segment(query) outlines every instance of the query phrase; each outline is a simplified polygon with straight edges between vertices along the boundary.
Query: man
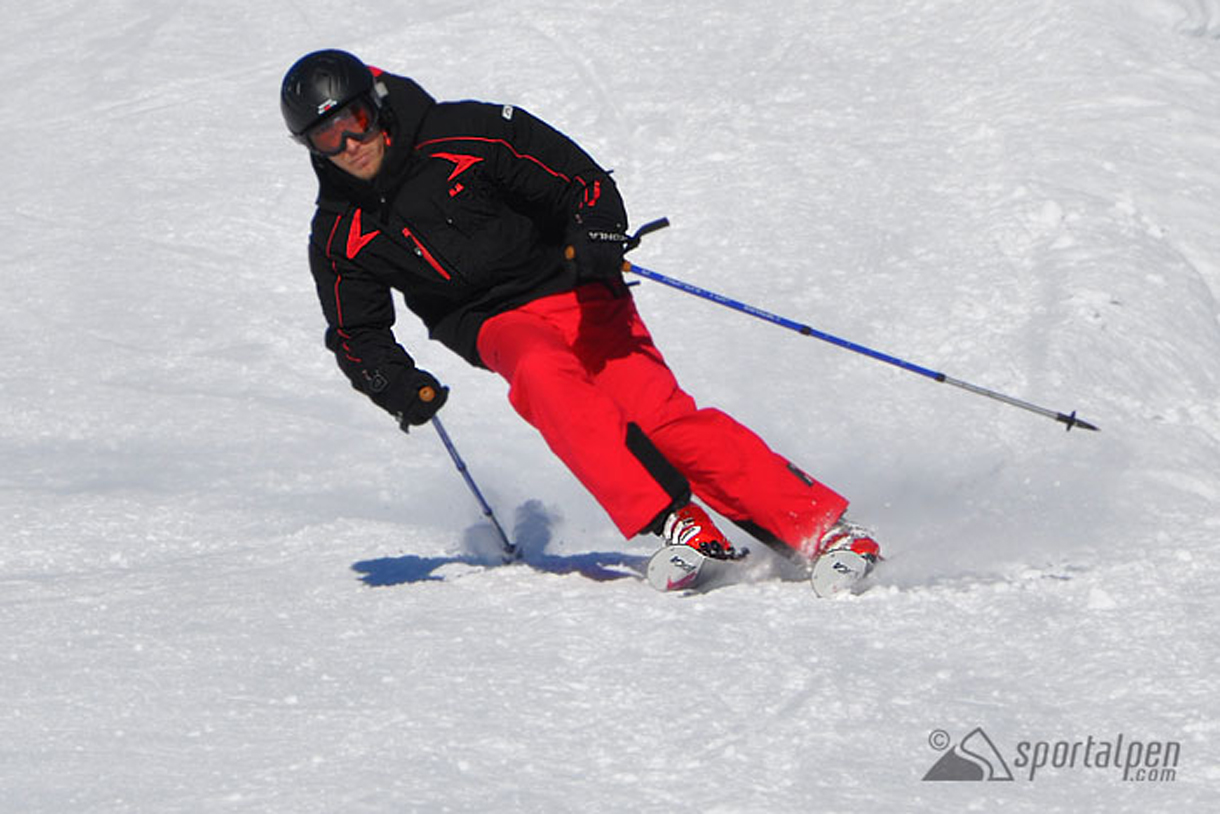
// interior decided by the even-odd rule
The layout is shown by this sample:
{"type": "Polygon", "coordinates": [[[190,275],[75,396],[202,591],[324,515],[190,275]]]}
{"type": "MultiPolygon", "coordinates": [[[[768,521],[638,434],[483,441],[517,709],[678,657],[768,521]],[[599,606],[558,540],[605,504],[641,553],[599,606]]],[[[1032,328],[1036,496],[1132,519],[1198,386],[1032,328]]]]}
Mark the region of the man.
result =
{"type": "Polygon", "coordinates": [[[425,423],[446,403],[449,390],[417,366],[391,333],[395,317],[391,294],[396,289],[436,339],[470,362],[502,375],[510,384],[509,400],[598,501],[624,536],[655,532],[669,545],[688,545],[711,557],[732,558],[738,553],[691,494],[774,548],[808,561],[830,548],[848,547],[874,561],[877,543],[842,518],[848,502],[769,449],[754,433],[717,409],[700,409],[678,385],[646,330],[622,278],[627,226],[625,207],[609,174],[568,138],[521,109],[473,102],[438,103],[412,80],[369,67],[348,52],[328,50],[306,54],[288,70],[281,88],[281,109],[292,136],[309,149],[320,187],[308,252],[327,327],[326,343],[354,387],[397,418],[403,430],[425,423]]]}

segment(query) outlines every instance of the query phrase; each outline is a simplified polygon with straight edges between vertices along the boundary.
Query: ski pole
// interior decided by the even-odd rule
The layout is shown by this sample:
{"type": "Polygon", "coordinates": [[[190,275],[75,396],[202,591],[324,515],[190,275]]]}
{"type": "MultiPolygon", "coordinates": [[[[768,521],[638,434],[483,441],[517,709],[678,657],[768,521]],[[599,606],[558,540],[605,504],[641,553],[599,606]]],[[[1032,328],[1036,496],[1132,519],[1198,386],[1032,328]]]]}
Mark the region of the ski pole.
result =
{"type": "MultiPolygon", "coordinates": [[[[519,556],[519,550],[509,539],[505,531],[498,521],[491,507],[482,494],[470,473],[465,461],[461,457],[438,416],[434,415],[431,422],[454,464],[481,508],[483,514],[492,524],[502,546],[505,563],[513,561],[519,556]]],[[[420,390],[420,399],[427,402],[435,398],[435,393],[429,386],[420,390]]]]}
{"type": "MultiPolygon", "coordinates": [[[[949,384],[975,394],[987,397],[1064,423],[1068,432],[1074,427],[1095,431],[1100,430],[1097,426],[1077,417],[1075,411],[1066,414],[1035,405],[1029,402],[972,384],[885,353],[867,347],[691,284],[630,263],[624,263],[624,270],[780,326],[945,384],[949,384]]],[[[629,248],[634,248],[644,235],[668,225],[666,218],[643,225],[629,242],[629,248]]]]}

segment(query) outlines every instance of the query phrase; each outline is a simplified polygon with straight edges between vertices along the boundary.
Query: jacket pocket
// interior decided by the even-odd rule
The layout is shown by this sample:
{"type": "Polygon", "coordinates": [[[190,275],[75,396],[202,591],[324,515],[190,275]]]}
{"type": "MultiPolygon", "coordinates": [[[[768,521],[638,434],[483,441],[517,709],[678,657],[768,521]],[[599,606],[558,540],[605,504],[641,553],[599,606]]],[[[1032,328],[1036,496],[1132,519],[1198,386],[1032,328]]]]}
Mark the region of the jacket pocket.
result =
{"type": "Polygon", "coordinates": [[[428,247],[416,235],[409,226],[404,226],[401,233],[412,244],[414,252],[421,260],[446,281],[452,281],[452,275],[446,267],[428,247]]]}

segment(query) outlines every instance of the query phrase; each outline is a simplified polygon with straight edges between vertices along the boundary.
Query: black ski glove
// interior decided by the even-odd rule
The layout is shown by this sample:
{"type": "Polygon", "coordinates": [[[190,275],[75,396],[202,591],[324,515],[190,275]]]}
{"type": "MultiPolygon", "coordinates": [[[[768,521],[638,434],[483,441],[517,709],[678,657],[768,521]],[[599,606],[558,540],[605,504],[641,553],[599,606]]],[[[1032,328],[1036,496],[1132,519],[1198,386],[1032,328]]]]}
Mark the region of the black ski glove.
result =
{"type": "Polygon", "coordinates": [[[604,228],[577,223],[570,227],[565,237],[564,261],[574,268],[578,280],[584,282],[620,280],[624,264],[624,254],[627,248],[629,237],[623,228],[617,225],[613,228],[604,228]]]}
{"type": "Polygon", "coordinates": [[[442,386],[434,376],[426,371],[416,368],[409,376],[405,403],[396,413],[400,428],[405,432],[409,431],[410,426],[418,426],[427,423],[441,408],[447,400],[450,389],[442,386]]]}

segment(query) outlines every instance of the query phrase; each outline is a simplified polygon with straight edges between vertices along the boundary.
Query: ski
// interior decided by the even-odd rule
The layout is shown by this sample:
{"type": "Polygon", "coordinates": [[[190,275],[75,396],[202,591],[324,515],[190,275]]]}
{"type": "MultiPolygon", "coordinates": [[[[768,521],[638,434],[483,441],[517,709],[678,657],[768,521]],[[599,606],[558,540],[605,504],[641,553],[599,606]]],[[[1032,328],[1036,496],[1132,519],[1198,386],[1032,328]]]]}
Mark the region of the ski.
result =
{"type": "MultiPolygon", "coordinates": [[[[744,553],[740,558],[729,560],[707,557],[688,545],[663,546],[651,555],[646,566],[646,579],[653,588],[662,592],[699,593],[739,581],[744,577],[744,553]]],[[[862,581],[871,573],[873,563],[866,557],[847,549],[828,551],[814,562],[807,578],[817,597],[830,598],[856,592],[862,581]]]]}
{"type": "Polygon", "coordinates": [[[664,592],[702,592],[732,581],[748,551],[744,551],[740,557],[731,560],[708,557],[691,547],[684,545],[663,546],[649,558],[646,569],[646,579],[654,589],[664,592]]]}
{"type": "Polygon", "coordinates": [[[857,586],[872,570],[872,563],[868,558],[848,549],[838,549],[825,552],[814,561],[810,574],[810,581],[814,592],[818,597],[828,598],[852,592],[857,586]]]}

